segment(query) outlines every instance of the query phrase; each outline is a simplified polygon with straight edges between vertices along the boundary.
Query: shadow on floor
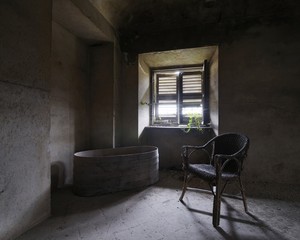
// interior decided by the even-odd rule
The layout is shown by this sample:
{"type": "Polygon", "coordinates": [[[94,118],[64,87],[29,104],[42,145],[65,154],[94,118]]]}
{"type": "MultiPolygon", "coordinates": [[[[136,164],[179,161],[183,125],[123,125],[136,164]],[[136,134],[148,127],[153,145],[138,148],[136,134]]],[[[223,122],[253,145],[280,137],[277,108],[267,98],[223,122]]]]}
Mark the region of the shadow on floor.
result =
{"type": "MultiPolygon", "coordinates": [[[[261,236],[257,236],[256,237],[257,233],[250,235],[241,235],[241,230],[234,225],[238,224],[243,224],[250,225],[261,231],[265,239],[275,239],[288,240],[284,236],[273,229],[266,224],[266,223],[250,212],[238,212],[223,196],[222,201],[222,208],[226,208],[226,213],[221,215],[220,221],[224,220],[228,220],[226,228],[222,228],[222,224],[215,228],[224,239],[229,240],[235,239],[252,240],[258,239],[261,240],[261,236]],[[244,218],[247,217],[247,219],[244,218]]],[[[181,201],[182,203],[190,212],[198,214],[207,215],[212,218],[212,212],[205,211],[198,209],[196,209],[190,206],[189,202],[181,201]]],[[[201,194],[206,194],[209,192],[200,190],[201,194]]],[[[236,199],[236,196],[228,196],[236,199]]]]}

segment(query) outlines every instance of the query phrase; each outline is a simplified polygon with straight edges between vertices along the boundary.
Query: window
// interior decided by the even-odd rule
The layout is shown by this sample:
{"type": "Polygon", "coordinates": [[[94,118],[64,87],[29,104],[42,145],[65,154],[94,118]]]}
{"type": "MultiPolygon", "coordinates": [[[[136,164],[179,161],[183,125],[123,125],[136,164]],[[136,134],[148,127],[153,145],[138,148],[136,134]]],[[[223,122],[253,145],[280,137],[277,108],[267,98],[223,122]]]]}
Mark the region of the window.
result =
{"type": "Polygon", "coordinates": [[[192,116],[196,114],[202,117],[204,126],[208,124],[208,119],[206,115],[207,111],[207,94],[205,94],[207,85],[206,61],[200,66],[164,69],[152,69],[151,80],[151,121],[152,125],[174,125],[187,124],[190,116],[192,116]]]}

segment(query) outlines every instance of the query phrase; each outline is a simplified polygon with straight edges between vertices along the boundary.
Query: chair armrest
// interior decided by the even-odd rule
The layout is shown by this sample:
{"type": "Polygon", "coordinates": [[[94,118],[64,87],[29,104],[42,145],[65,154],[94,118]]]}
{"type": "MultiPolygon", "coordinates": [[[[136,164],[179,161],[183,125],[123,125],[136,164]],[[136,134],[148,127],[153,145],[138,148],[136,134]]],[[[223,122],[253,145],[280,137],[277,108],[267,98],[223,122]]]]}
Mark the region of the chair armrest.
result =
{"type": "Polygon", "coordinates": [[[204,150],[209,157],[210,157],[211,152],[210,154],[209,151],[205,148],[207,147],[212,143],[213,143],[216,137],[207,142],[203,145],[184,145],[182,146],[181,155],[183,159],[183,168],[185,168],[189,163],[189,158],[192,153],[198,150],[204,150]]]}
{"type": "Polygon", "coordinates": [[[205,145],[199,146],[187,145],[183,145],[181,149],[181,153],[182,157],[186,157],[188,158],[194,151],[204,149],[205,147],[205,145]]]}
{"type": "Polygon", "coordinates": [[[183,145],[182,148],[182,150],[187,149],[187,150],[190,149],[194,149],[195,150],[204,148],[204,145],[200,146],[188,145],[183,145]]]}
{"type": "Polygon", "coordinates": [[[225,154],[216,154],[215,157],[216,159],[223,158],[231,159],[242,156],[241,152],[242,153],[246,150],[243,148],[241,149],[237,152],[233,154],[229,155],[225,154]]]}
{"type": "Polygon", "coordinates": [[[217,159],[221,159],[221,158],[225,159],[223,158],[230,159],[236,157],[236,154],[229,155],[223,154],[216,154],[214,157],[217,159]]]}
{"type": "Polygon", "coordinates": [[[181,150],[181,154],[183,161],[183,168],[187,167],[189,163],[189,159],[190,157],[195,151],[203,149],[204,150],[206,146],[206,144],[201,146],[187,145],[183,145],[181,149],[183,150],[181,150]]]}
{"type": "Polygon", "coordinates": [[[241,152],[243,151],[239,151],[235,153],[230,155],[222,154],[216,154],[214,157],[214,164],[216,169],[216,173],[217,175],[221,173],[225,167],[229,162],[235,161],[237,165],[236,173],[240,173],[242,165],[240,160],[237,159],[240,157],[242,157],[241,152]]]}

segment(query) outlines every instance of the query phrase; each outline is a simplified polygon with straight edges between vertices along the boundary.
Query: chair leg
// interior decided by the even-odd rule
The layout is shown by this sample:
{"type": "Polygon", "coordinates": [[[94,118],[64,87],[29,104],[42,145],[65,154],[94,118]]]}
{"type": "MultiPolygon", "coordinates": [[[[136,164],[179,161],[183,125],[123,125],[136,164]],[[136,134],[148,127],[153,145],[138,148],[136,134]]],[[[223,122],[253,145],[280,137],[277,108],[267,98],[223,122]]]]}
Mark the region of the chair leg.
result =
{"type": "Polygon", "coordinates": [[[243,201],[245,212],[248,212],[247,204],[246,199],[245,193],[242,183],[240,176],[238,180],[239,180],[240,189],[243,201]]]}
{"type": "Polygon", "coordinates": [[[213,212],[213,226],[215,227],[219,226],[220,222],[220,212],[221,198],[221,194],[220,183],[218,180],[216,183],[216,191],[214,195],[213,212]]]}
{"type": "Polygon", "coordinates": [[[183,197],[184,197],[187,187],[189,179],[187,171],[185,171],[184,175],[184,179],[183,184],[181,196],[180,196],[179,200],[182,201],[183,197]]]}

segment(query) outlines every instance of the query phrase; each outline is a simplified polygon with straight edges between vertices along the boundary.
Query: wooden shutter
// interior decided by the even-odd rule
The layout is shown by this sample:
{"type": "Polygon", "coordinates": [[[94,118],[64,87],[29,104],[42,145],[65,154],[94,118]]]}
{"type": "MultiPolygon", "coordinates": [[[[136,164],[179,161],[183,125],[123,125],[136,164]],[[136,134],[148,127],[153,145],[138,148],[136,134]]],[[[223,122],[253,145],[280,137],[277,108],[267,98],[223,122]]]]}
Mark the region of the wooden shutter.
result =
{"type": "MultiPolygon", "coordinates": [[[[199,109],[202,104],[202,92],[203,88],[202,83],[202,72],[200,71],[196,71],[192,72],[183,72],[182,75],[182,92],[181,101],[182,113],[183,117],[188,117],[183,113],[189,108],[197,108],[199,109]]],[[[200,111],[199,114],[203,114],[200,111]]]]}
{"type": "Polygon", "coordinates": [[[176,74],[157,74],[157,91],[156,112],[157,112],[156,116],[160,118],[176,118],[177,114],[177,78],[176,74]],[[174,111],[171,110],[174,109],[174,111]]]}
{"type": "Polygon", "coordinates": [[[203,66],[203,103],[203,123],[204,125],[208,125],[210,122],[209,105],[209,69],[209,62],[206,60],[205,59],[203,66]]]}

